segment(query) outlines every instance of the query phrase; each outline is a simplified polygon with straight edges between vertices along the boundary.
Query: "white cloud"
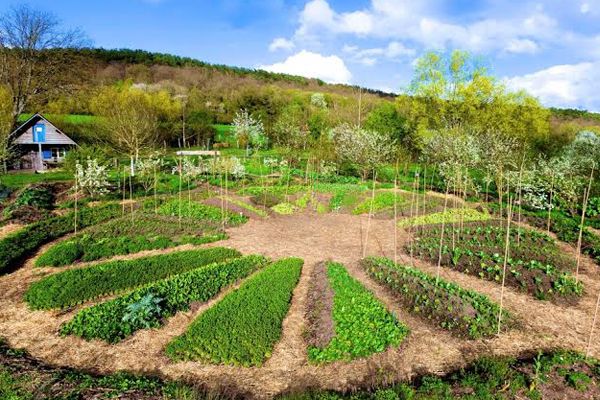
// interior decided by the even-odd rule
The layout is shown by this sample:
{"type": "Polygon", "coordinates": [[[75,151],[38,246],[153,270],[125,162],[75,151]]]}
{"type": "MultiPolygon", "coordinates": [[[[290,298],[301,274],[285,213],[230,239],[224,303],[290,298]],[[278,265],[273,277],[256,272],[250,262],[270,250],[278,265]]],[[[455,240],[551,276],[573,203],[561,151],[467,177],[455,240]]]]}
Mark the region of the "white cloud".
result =
{"type": "Polygon", "coordinates": [[[586,14],[589,13],[590,9],[590,4],[586,2],[583,2],[580,7],[580,11],[582,14],[586,14]]]}
{"type": "Polygon", "coordinates": [[[313,78],[318,78],[330,83],[348,83],[352,76],[350,72],[341,58],[335,55],[327,56],[305,50],[290,56],[285,60],[281,62],[269,65],[262,65],[258,68],[268,71],[303,76],[313,78]]]}
{"type": "Polygon", "coordinates": [[[295,47],[294,43],[290,40],[280,37],[274,39],[269,46],[269,51],[274,52],[278,50],[284,50],[288,51],[293,49],[295,47]]]}
{"type": "Polygon", "coordinates": [[[344,45],[343,50],[346,53],[350,55],[353,60],[368,66],[375,65],[380,57],[384,57],[390,60],[394,60],[403,57],[413,57],[416,53],[415,49],[408,48],[400,42],[392,41],[385,47],[361,49],[357,46],[351,45],[344,45]]]}
{"type": "Polygon", "coordinates": [[[600,93],[597,89],[597,84],[600,80],[600,62],[582,62],[584,63],[558,65],[529,74],[504,79],[507,86],[512,89],[523,89],[540,99],[545,105],[552,106],[582,108],[593,110],[600,110],[600,93]]]}
{"type": "Polygon", "coordinates": [[[534,54],[540,49],[537,43],[531,40],[527,39],[514,39],[509,41],[505,49],[507,52],[516,54],[523,53],[534,54]]]}
{"type": "Polygon", "coordinates": [[[459,47],[470,51],[483,52],[504,51],[514,53],[531,53],[537,51],[540,41],[561,40],[557,34],[558,26],[556,21],[544,13],[543,7],[538,7],[531,11],[522,15],[500,18],[483,17],[476,21],[462,24],[441,19],[436,15],[436,0],[372,0],[368,8],[347,12],[336,12],[326,0],[309,0],[300,14],[299,25],[294,37],[300,41],[318,38],[324,33],[356,35],[366,37],[413,41],[425,47],[434,48],[459,47]]]}

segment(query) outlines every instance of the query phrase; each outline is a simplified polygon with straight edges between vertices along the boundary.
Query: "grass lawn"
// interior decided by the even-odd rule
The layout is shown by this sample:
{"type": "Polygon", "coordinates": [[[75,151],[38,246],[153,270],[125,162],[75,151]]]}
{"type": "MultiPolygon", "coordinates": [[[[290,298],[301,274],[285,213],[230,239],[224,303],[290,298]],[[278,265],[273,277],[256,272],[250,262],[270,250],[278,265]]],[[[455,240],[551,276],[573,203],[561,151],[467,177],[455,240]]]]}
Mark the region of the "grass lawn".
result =
{"type": "Polygon", "coordinates": [[[0,175],[0,183],[8,187],[16,189],[20,188],[28,184],[41,182],[58,181],[65,181],[73,179],[73,177],[70,173],[63,171],[58,171],[54,172],[50,172],[39,174],[32,172],[17,172],[0,175]]]}

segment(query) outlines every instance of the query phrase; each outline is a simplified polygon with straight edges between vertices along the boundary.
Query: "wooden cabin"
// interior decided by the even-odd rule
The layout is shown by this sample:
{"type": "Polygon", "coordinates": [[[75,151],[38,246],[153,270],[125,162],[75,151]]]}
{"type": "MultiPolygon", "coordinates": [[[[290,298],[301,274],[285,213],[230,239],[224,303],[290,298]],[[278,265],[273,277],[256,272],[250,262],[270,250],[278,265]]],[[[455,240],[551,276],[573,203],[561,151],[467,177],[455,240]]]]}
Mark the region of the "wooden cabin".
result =
{"type": "Polygon", "coordinates": [[[14,131],[12,132],[11,136],[16,149],[22,156],[14,166],[17,169],[33,169],[37,171],[45,170],[58,165],[63,161],[66,153],[77,145],[74,141],[42,115],[38,113],[36,113],[14,131]]]}

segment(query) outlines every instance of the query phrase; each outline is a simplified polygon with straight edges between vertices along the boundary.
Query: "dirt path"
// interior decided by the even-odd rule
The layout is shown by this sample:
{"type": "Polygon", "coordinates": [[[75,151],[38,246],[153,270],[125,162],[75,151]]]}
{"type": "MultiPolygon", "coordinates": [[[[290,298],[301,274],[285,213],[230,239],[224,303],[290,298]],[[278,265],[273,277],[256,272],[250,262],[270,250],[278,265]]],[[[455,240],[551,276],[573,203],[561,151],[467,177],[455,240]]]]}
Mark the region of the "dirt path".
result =
{"type": "MultiPolygon", "coordinates": [[[[583,351],[587,343],[596,297],[600,288],[599,270],[588,258],[584,258],[580,276],[586,288],[584,296],[576,306],[566,307],[536,300],[528,295],[506,289],[504,303],[507,309],[521,320],[521,327],[491,339],[471,341],[457,338],[429,324],[400,306],[387,290],[367,277],[357,263],[362,256],[361,240],[366,226],[366,216],[303,213],[294,215],[252,219],[247,224],[228,230],[230,239],[208,245],[233,247],[245,254],[258,253],[274,258],[297,256],[306,260],[299,283],[294,292],[292,306],[284,321],[282,339],[275,347],[272,357],[260,368],[206,365],[198,362],[171,363],[164,355],[163,348],[171,338],[182,333],[190,322],[223,295],[208,303],[195,306],[191,311],[178,313],[160,330],[141,331],[115,346],[98,341],[87,341],[73,337],[60,337],[57,333],[61,323],[70,319],[75,311],[57,313],[28,310],[21,298],[29,283],[54,270],[33,268],[33,258],[21,269],[0,279],[0,336],[6,337],[11,346],[27,348],[32,355],[50,363],[104,372],[123,369],[135,372],[153,373],[201,384],[221,390],[235,390],[253,397],[268,398],[278,393],[308,388],[351,389],[366,385],[382,384],[424,373],[440,373],[463,365],[483,354],[515,355],[540,348],[567,347],[583,351]],[[351,274],[377,295],[412,331],[400,348],[392,348],[368,358],[316,367],[308,364],[304,339],[306,303],[310,276],[315,263],[330,259],[345,263],[351,274]]],[[[394,257],[394,234],[392,220],[372,220],[367,254],[394,257]]],[[[442,277],[485,294],[498,302],[500,294],[499,285],[442,267],[442,277]]],[[[600,327],[596,327],[599,339],[593,342],[592,355],[600,358],[600,327]]],[[[416,267],[429,272],[435,271],[435,266],[416,261],[416,267]]],[[[400,248],[408,236],[399,229],[400,248]]],[[[564,250],[574,254],[572,247],[563,244],[564,250]]],[[[404,262],[410,262],[407,255],[398,253],[404,262]]],[[[159,253],[171,252],[177,249],[166,249],[159,253]]],[[[159,254],[158,250],[145,254],[159,254]]]]}

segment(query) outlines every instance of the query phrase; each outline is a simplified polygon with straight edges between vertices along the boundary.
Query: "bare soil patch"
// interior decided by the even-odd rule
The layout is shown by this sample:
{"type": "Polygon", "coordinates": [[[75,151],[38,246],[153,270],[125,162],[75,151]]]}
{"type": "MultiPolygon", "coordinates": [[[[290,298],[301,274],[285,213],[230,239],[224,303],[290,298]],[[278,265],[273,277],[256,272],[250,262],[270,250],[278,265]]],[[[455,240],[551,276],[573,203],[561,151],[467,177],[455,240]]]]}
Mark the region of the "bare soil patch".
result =
{"type": "Polygon", "coordinates": [[[312,346],[321,348],[326,346],[335,335],[334,322],[332,316],[334,294],[327,275],[327,267],[325,262],[320,262],[314,268],[311,277],[310,285],[308,294],[306,315],[307,327],[306,336],[308,346],[312,346]]]}

